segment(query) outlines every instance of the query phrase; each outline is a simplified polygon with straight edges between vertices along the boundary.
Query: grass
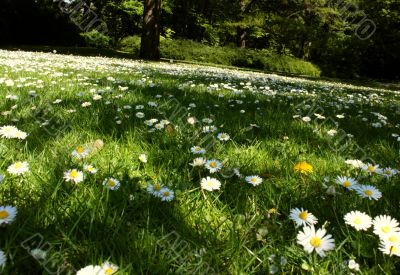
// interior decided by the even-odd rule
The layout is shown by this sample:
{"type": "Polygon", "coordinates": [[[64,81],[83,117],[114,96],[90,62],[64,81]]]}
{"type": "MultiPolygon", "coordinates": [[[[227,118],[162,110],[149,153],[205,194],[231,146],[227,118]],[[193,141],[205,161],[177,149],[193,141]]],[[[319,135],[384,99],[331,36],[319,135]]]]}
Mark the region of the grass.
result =
{"type": "Polygon", "coordinates": [[[359,232],[344,223],[343,216],[353,210],[363,211],[373,217],[384,213],[398,220],[399,175],[386,180],[382,175],[370,176],[346,164],[345,159],[373,160],[382,167],[399,168],[399,143],[393,134],[399,134],[399,93],[387,90],[249,72],[192,65],[141,62],[124,59],[68,56],[59,54],[0,51],[0,126],[12,125],[29,134],[26,140],[0,139],[0,173],[6,177],[0,185],[0,204],[17,206],[18,213],[14,222],[1,228],[0,248],[8,256],[3,274],[25,274],[74,273],[82,267],[110,262],[119,266],[119,274],[265,274],[276,268],[283,274],[313,273],[320,274],[349,272],[345,261],[355,259],[364,274],[394,274],[399,267],[398,257],[385,255],[378,250],[379,238],[370,231],[359,232]],[[295,242],[299,230],[288,217],[291,209],[302,206],[318,218],[317,228],[325,227],[335,240],[336,247],[324,258],[306,252],[295,242]],[[373,184],[383,193],[382,198],[376,201],[365,199],[335,183],[335,177],[345,175],[354,177],[362,184],[373,184]],[[206,149],[205,158],[221,160],[224,169],[211,175],[205,167],[197,168],[190,165],[197,155],[191,154],[191,148],[198,145],[206,149]],[[99,171],[94,175],[85,172],[85,180],[77,185],[64,180],[64,172],[73,168],[83,171],[84,164],[93,164],[99,171]],[[176,197],[170,202],[165,202],[147,192],[148,184],[160,183],[174,191],[176,197]],[[28,161],[31,170],[22,176],[11,175],[6,168],[17,161],[28,161]],[[201,179],[209,176],[216,178],[222,183],[220,190],[209,192],[200,188],[201,179]],[[300,161],[308,161],[315,171],[307,176],[295,174],[292,167],[300,161]],[[237,167],[244,176],[258,175],[264,180],[259,186],[253,186],[231,172],[237,167]],[[151,118],[166,119],[172,123],[160,131],[145,125],[144,121],[151,118]],[[92,149],[90,155],[82,160],[71,158],[72,151],[79,146],[92,149]],[[119,190],[110,190],[103,185],[104,178],[117,178],[121,184],[119,190]],[[37,260],[28,253],[37,246],[48,253],[45,260],[37,260]],[[208,125],[217,126],[217,132],[206,134],[201,130],[208,125]],[[222,132],[228,133],[232,139],[223,142],[215,137],[222,132]],[[195,117],[200,121],[194,125],[188,124],[187,117],[195,117]],[[147,154],[147,164],[138,160],[140,154],[147,154]],[[326,194],[330,185],[335,187],[336,195],[326,194]],[[327,119],[318,120],[313,113],[323,114],[327,119]],[[326,133],[337,128],[338,134],[333,137],[326,133]],[[212,118],[212,124],[203,123],[202,118],[212,118]],[[380,121],[383,127],[375,129],[372,124],[380,121]],[[137,118],[137,112],[143,112],[146,118],[137,118]],[[6,95],[16,95],[18,99],[6,99],[6,95]],[[308,123],[302,120],[306,115],[312,119],[308,123]],[[100,94],[103,98],[94,101],[95,94],[100,94]],[[30,91],[36,91],[37,97],[29,95],[30,91]],[[90,102],[91,106],[83,107],[84,102],[90,102]],[[281,256],[288,262],[281,265],[281,256]],[[93,146],[102,141],[104,146],[93,146]]]}

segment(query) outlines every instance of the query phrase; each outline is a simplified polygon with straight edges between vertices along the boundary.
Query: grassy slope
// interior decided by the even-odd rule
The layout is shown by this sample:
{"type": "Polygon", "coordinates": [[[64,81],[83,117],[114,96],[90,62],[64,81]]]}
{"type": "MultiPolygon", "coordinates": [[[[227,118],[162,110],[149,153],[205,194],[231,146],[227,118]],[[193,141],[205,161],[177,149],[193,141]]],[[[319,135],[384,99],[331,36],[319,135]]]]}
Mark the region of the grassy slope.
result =
{"type": "Polygon", "coordinates": [[[300,273],[302,263],[314,261],[294,242],[297,231],[287,216],[291,207],[304,207],[319,217],[319,226],[328,221],[328,230],[334,237],[339,248],[313,267],[320,272],[338,273],[342,267],[337,263],[354,256],[364,270],[375,274],[383,269],[389,272],[396,267],[397,260],[382,257],[378,251],[376,238],[370,234],[359,234],[344,225],[342,216],[350,210],[358,209],[374,215],[386,213],[400,219],[397,208],[399,190],[398,177],[388,182],[378,177],[370,179],[361,176],[360,181],[377,185],[385,198],[376,202],[363,200],[352,193],[337,187],[342,194],[333,199],[325,194],[326,189],[321,184],[325,176],[356,175],[343,161],[347,158],[362,158],[356,144],[383,166],[399,167],[398,155],[399,145],[389,134],[397,131],[399,96],[387,91],[380,91],[379,100],[366,100],[361,97],[346,110],[341,100],[347,100],[347,95],[360,93],[367,98],[375,91],[346,89],[341,91],[337,86],[326,89],[315,83],[269,76],[197,67],[187,70],[177,65],[133,63],[127,60],[94,59],[53,55],[26,55],[22,58],[16,53],[1,52],[0,78],[15,79],[15,87],[0,86],[0,111],[10,110],[13,105],[19,104],[10,116],[0,116],[0,125],[12,124],[29,133],[26,142],[0,139],[2,145],[0,170],[8,177],[0,187],[1,203],[18,205],[18,216],[15,223],[2,229],[0,247],[13,259],[5,271],[11,274],[35,274],[44,269],[19,244],[37,232],[50,244],[51,253],[59,252],[61,257],[53,257],[45,267],[60,266],[64,261],[71,270],[108,259],[117,264],[126,274],[155,273],[189,274],[199,270],[207,273],[236,274],[265,273],[270,268],[270,254],[283,255],[289,261],[282,271],[300,273]],[[225,167],[238,167],[244,175],[261,175],[265,182],[254,188],[237,177],[225,177],[219,173],[212,175],[222,181],[222,190],[211,193],[200,191],[200,178],[210,175],[206,170],[193,170],[189,164],[195,156],[190,153],[190,148],[202,142],[201,126],[191,127],[185,120],[189,114],[200,119],[210,117],[219,130],[230,134],[232,139],[225,143],[218,141],[207,150],[206,157],[222,160],[225,167]],[[310,125],[291,117],[300,111],[303,116],[309,112],[304,101],[317,103],[328,118],[345,112],[346,119],[338,120],[340,129],[355,136],[353,140],[346,140],[346,150],[338,150],[344,145],[332,142],[326,131],[334,127],[330,122],[319,128],[315,119],[310,125]],[[75,147],[93,143],[97,138],[104,141],[104,148],[83,162],[94,164],[100,171],[95,175],[87,176],[84,182],[76,186],[63,181],[63,172],[71,168],[82,168],[82,162],[72,160],[69,155],[75,147]],[[170,119],[175,126],[169,130],[150,133],[141,119],[135,117],[135,105],[145,105],[144,112],[147,118],[170,119]],[[176,191],[176,199],[169,204],[146,193],[148,181],[162,182],[176,191]],[[25,177],[13,177],[6,173],[7,166],[18,160],[28,160],[31,172],[25,177]],[[370,112],[377,111],[387,116],[390,124],[379,130],[365,124],[358,115],[360,109],[371,122],[376,120],[370,112]],[[292,172],[293,164],[304,159],[314,165],[315,173],[309,177],[299,177],[292,172]],[[111,176],[121,179],[121,189],[108,192],[101,184],[104,178],[111,176]],[[207,89],[213,83],[227,83],[245,92],[237,95],[225,88],[207,89]],[[100,101],[93,101],[90,89],[106,91],[100,101]],[[188,108],[189,103],[195,103],[197,107],[184,110],[182,116],[173,115],[178,105],[188,108]],[[269,230],[263,241],[257,240],[256,233],[261,229],[269,230]],[[315,96],[292,92],[292,88],[317,92],[315,96]],[[277,91],[278,95],[262,95],[262,86],[277,91]],[[142,152],[149,156],[148,164],[141,164],[137,158],[142,152]],[[6,94],[17,94],[18,102],[3,100],[6,94]],[[34,89],[40,96],[31,100],[26,93],[34,89]],[[159,108],[148,107],[147,101],[158,102],[159,108]],[[93,103],[88,109],[80,106],[85,100],[93,103]],[[341,109],[332,108],[330,101],[339,104],[341,109]],[[278,214],[267,214],[271,208],[277,209],[278,214]],[[128,86],[128,92],[120,91],[119,86],[128,86]],[[39,126],[48,119],[50,126],[39,126]],[[56,99],[63,99],[60,104],[52,104],[56,99]],[[40,111],[32,111],[31,106],[38,106],[40,111]],[[137,80],[144,78],[144,85],[139,85],[137,80]],[[68,109],[76,109],[76,113],[67,113],[68,109]],[[171,101],[168,96],[172,95],[178,101],[171,101]],[[249,81],[250,85],[245,89],[243,84],[249,81]],[[16,80],[25,77],[25,83],[16,80]],[[129,104],[133,109],[124,109],[129,104]],[[256,123],[259,127],[248,127],[256,123]]]}

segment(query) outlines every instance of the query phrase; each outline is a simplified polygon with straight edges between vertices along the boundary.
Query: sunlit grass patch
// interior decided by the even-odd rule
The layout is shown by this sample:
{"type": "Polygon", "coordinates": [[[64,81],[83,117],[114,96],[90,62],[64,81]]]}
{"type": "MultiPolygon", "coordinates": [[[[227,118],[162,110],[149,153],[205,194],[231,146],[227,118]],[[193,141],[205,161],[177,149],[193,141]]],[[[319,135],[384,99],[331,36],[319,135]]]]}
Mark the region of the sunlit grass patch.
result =
{"type": "Polygon", "coordinates": [[[366,273],[393,272],[396,268],[398,219],[400,120],[399,93],[369,88],[197,66],[137,62],[125,60],[0,51],[0,207],[12,210],[0,213],[2,236],[0,240],[0,261],[6,273],[76,272],[84,267],[102,270],[117,269],[121,273],[216,273],[226,274],[253,273],[348,272],[357,268],[366,273]],[[382,214],[386,215],[394,235],[387,238],[378,232],[382,214]],[[364,220],[372,220],[373,227],[362,226],[357,219],[359,212],[364,220]]]}

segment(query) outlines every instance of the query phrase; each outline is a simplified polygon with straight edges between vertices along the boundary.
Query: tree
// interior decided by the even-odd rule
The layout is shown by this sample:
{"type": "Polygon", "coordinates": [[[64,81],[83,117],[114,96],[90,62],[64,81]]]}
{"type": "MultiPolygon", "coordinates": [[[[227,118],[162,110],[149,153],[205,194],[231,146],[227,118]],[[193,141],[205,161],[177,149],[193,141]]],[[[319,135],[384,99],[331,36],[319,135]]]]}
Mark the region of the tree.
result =
{"type": "Polygon", "coordinates": [[[158,60],[160,57],[160,33],[161,11],[161,6],[162,0],[145,0],[144,4],[143,21],[141,41],[140,56],[142,58],[152,60],[158,60]]]}

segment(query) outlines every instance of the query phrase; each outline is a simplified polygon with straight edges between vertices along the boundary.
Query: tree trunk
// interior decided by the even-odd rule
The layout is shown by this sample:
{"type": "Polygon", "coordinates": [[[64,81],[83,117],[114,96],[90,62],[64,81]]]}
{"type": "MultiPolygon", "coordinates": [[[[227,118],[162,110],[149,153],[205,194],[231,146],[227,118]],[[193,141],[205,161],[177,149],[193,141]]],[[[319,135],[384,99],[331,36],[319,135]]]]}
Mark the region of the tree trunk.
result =
{"type": "Polygon", "coordinates": [[[156,60],[160,59],[160,32],[161,10],[161,4],[162,0],[145,0],[144,6],[143,21],[143,26],[141,40],[140,57],[144,59],[152,60],[156,60]]]}
{"type": "Polygon", "coordinates": [[[247,31],[244,29],[240,29],[240,35],[239,39],[240,37],[239,45],[240,43],[240,48],[244,49],[245,47],[246,49],[246,43],[247,31]]]}
{"type": "MultiPolygon", "coordinates": [[[[246,43],[247,31],[245,28],[241,27],[238,28],[239,40],[239,47],[243,49],[246,47],[246,43]]],[[[243,20],[245,16],[246,11],[248,7],[246,4],[245,0],[240,0],[240,15],[239,13],[240,20],[243,20]]]]}

